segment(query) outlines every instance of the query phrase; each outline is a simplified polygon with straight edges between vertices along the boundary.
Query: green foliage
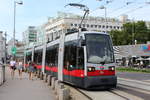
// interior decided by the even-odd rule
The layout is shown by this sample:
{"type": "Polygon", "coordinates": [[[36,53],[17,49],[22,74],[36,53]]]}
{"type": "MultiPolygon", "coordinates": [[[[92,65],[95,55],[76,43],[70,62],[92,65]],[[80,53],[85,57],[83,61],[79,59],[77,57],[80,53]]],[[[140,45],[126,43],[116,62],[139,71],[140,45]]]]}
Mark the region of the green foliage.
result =
{"type": "Polygon", "coordinates": [[[119,67],[115,69],[118,71],[125,72],[139,72],[146,73],[150,73],[150,69],[140,69],[125,67],[127,68],[123,67],[119,67]]]}
{"type": "Polygon", "coordinates": [[[134,39],[135,41],[136,39],[138,44],[145,43],[148,41],[150,41],[150,29],[147,28],[145,22],[143,21],[139,21],[137,22],[129,22],[123,25],[123,29],[121,31],[117,30],[112,30],[110,33],[111,37],[112,35],[113,44],[117,46],[118,45],[127,45],[132,44],[134,43],[134,39]]]}

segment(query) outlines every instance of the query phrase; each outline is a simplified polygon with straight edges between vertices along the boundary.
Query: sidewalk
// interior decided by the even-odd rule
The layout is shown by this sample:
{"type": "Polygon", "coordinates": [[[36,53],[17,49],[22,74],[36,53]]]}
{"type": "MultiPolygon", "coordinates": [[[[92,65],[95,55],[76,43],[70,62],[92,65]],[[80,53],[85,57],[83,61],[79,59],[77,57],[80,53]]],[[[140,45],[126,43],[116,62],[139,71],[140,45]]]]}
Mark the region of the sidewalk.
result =
{"type": "Polygon", "coordinates": [[[12,80],[10,75],[10,71],[7,67],[6,70],[6,82],[1,86],[0,87],[0,100],[56,100],[54,94],[50,88],[45,84],[44,83],[44,82],[38,79],[34,79],[33,81],[28,79],[28,75],[27,73],[23,73],[23,77],[22,80],[20,80],[18,75],[18,71],[16,71],[14,80],[12,80]]]}

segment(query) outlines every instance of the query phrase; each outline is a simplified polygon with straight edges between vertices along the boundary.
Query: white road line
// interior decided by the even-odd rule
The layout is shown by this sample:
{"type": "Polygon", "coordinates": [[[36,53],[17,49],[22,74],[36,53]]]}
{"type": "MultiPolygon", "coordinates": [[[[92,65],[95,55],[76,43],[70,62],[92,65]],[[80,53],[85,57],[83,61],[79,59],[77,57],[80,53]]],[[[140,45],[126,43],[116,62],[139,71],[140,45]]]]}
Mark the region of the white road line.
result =
{"type": "MultiPolygon", "coordinates": [[[[150,83],[148,82],[144,82],[148,80],[141,81],[137,80],[130,79],[117,77],[119,78],[116,79],[121,80],[133,82],[140,83],[141,84],[150,85],[150,83]]],[[[150,81],[149,79],[148,81],[150,81]]]]}
{"type": "Polygon", "coordinates": [[[142,89],[150,91],[150,83],[146,82],[139,81],[135,80],[128,79],[118,78],[118,83],[121,84],[133,87],[142,89]]]}
{"type": "Polygon", "coordinates": [[[141,92],[145,94],[150,94],[150,92],[149,91],[145,91],[141,89],[136,89],[138,88],[130,87],[121,85],[117,85],[126,89],[133,90],[139,92],[141,92]]]}

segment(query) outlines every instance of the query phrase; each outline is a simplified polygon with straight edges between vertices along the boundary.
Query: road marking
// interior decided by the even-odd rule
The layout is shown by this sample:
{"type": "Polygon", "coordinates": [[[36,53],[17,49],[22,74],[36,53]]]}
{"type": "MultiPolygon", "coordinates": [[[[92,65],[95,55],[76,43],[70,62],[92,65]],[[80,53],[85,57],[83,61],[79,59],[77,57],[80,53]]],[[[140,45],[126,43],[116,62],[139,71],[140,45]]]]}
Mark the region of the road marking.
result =
{"type": "Polygon", "coordinates": [[[150,82],[150,80],[144,80],[144,82],[150,82]]]}
{"type": "Polygon", "coordinates": [[[119,84],[118,86],[128,89],[138,91],[136,92],[141,92],[146,94],[150,94],[150,91],[145,90],[133,87],[132,87],[125,85],[119,84]]]}
{"type": "MultiPolygon", "coordinates": [[[[117,77],[119,78],[116,79],[120,80],[133,82],[140,83],[138,84],[150,85],[150,83],[141,81],[129,79],[117,77]]],[[[150,81],[150,80],[149,79],[149,81],[150,81]]]]}

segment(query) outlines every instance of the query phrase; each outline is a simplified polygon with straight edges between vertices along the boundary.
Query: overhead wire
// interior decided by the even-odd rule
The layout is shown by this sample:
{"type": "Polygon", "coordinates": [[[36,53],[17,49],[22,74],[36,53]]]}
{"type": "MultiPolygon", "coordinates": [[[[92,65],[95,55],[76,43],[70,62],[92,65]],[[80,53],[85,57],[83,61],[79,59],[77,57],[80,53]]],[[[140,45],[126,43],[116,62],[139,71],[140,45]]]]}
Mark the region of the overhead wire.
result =
{"type": "MultiPolygon", "coordinates": [[[[114,1],[115,0],[106,0],[105,3],[105,4],[102,5],[105,6],[106,6],[114,1]]],[[[98,10],[100,8],[98,7],[96,8],[90,12],[90,14],[98,10]]]]}
{"type": "Polygon", "coordinates": [[[127,11],[123,13],[118,15],[117,17],[119,17],[121,15],[128,13],[135,12],[137,10],[144,8],[146,4],[143,5],[138,7],[137,7],[133,9],[127,11]]]}

